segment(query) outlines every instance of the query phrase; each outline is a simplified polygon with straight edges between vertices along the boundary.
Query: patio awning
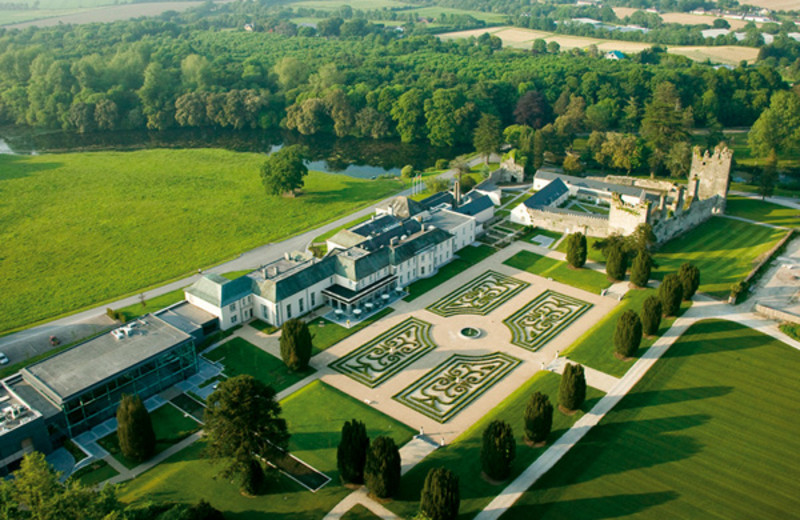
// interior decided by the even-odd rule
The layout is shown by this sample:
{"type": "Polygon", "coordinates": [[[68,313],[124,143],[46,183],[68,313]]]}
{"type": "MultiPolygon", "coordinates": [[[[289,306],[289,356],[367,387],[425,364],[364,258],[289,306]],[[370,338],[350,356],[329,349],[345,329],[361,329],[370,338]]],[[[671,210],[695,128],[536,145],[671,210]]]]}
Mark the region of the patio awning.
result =
{"type": "Polygon", "coordinates": [[[371,296],[376,292],[395,283],[397,279],[397,275],[390,275],[382,279],[361,289],[360,291],[354,291],[336,284],[322,291],[323,295],[342,303],[350,305],[356,303],[362,299],[371,296]]]}

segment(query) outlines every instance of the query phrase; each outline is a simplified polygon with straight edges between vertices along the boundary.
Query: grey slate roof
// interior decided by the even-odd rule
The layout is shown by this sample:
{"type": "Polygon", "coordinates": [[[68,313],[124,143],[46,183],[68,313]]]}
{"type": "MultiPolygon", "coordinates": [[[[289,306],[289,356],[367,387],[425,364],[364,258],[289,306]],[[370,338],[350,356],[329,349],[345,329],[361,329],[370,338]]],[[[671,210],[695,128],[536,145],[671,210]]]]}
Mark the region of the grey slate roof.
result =
{"type": "Polygon", "coordinates": [[[445,203],[450,204],[454,202],[453,194],[449,191],[443,191],[432,195],[426,198],[419,201],[420,205],[421,205],[426,209],[430,209],[445,203]]]}
{"type": "Polygon", "coordinates": [[[302,291],[328,277],[332,276],[335,272],[336,256],[331,255],[319,260],[315,260],[302,264],[282,275],[275,278],[256,281],[254,289],[256,293],[272,302],[276,302],[302,291]]]}
{"type": "Polygon", "coordinates": [[[424,211],[425,208],[418,202],[403,196],[398,196],[376,207],[379,209],[388,211],[392,207],[392,215],[402,218],[409,218],[424,211]]]}
{"type": "Polygon", "coordinates": [[[252,293],[252,284],[250,279],[246,275],[233,280],[229,280],[217,274],[209,274],[204,276],[199,280],[186,289],[186,292],[218,307],[223,307],[244,297],[252,293]]]}
{"type": "Polygon", "coordinates": [[[358,224],[356,226],[349,228],[349,231],[357,235],[364,237],[368,237],[374,235],[381,234],[401,224],[400,219],[391,215],[382,215],[358,224]]]}
{"type": "Polygon", "coordinates": [[[588,189],[596,192],[617,193],[634,197],[641,197],[645,196],[645,192],[642,188],[638,188],[631,186],[616,184],[563,174],[546,170],[538,170],[534,178],[549,180],[561,179],[566,184],[588,189]]]}
{"type": "Polygon", "coordinates": [[[526,207],[531,208],[545,207],[549,206],[569,191],[567,186],[560,178],[556,178],[541,190],[537,192],[523,202],[526,207]]]}
{"type": "Polygon", "coordinates": [[[335,268],[336,273],[353,281],[358,281],[372,274],[389,265],[389,250],[386,248],[381,248],[374,251],[370,251],[356,247],[347,250],[336,252],[333,257],[336,261],[335,268]]]}
{"type": "Polygon", "coordinates": [[[491,199],[486,195],[479,195],[481,196],[474,197],[467,203],[459,207],[453,210],[465,215],[474,216],[493,206],[491,199]]]}
{"type": "Polygon", "coordinates": [[[347,248],[355,246],[367,240],[367,237],[359,234],[349,229],[345,229],[339,231],[329,239],[332,242],[347,248]]]}
{"type": "Polygon", "coordinates": [[[421,232],[398,245],[390,247],[391,253],[391,261],[393,265],[397,265],[413,257],[423,250],[449,240],[453,235],[445,231],[438,228],[431,228],[421,232]]]}

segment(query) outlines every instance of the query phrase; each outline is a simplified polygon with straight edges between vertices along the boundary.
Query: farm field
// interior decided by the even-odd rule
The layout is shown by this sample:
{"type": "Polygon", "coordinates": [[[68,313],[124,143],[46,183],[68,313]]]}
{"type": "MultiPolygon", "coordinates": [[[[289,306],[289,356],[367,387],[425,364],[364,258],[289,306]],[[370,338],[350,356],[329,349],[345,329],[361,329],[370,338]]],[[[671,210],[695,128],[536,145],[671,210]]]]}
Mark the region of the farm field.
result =
{"type": "MultiPolygon", "coordinates": [[[[697,15],[689,13],[677,12],[672,12],[668,13],[660,13],[659,15],[665,23],[676,23],[686,25],[698,25],[705,24],[711,26],[716,19],[723,19],[727,21],[732,29],[739,29],[744,27],[748,22],[741,20],[720,17],[708,15],[697,15]]],[[[621,7],[614,7],[613,10],[619,18],[623,18],[632,14],[638,10],[637,8],[621,7]]],[[[754,2],[746,2],[752,5],[754,2]]],[[[758,27],[763,24],[757,23],[758,27]]]]}
{"type": "Polygon", "coordinates": [[[800,504],[795,484],[800,477],[797,402],[800,397],[800,387],[794,384],[800,365],[800,352],[762,333],[728,321],[703,321],[691,327],[613,410],[550,471],[534,485],[502,519],[570,519],[630,518],[645,519],[682,518],[786,518],[795,516],[800,504]]]}
{"type": "Polygon", "coordinates": [[[785,231],[720,217],[713,218],[681,236],[668,242],[655,253],[654,259],[658,267],[653,269],[652,278],[661,279],[666,274],[674,272],[685,262],[693,263],[701,270],[701,284],[699,290],[716,297],[726,299],[730,292],[731,285],[744,278],[754,266],[758,258],[769,250],[785,235],[785,231]]]}
{"type": "MultiPolygon", "coordinates": [[[[85,7],[66,9],[42,9],[18,11],[0,10],[0,25],[4,25],[8,28],[23,28],[31,26],[44,27],[62,24],[82,24],[98,22],[110,22],[135,18],[145,16],[157,16],[167,11],[182,11],[200,5],[201,1],[176,1],[135,3],[123,5],[109,5],[113,2],[104,2],[100,0],[95,7],[85,7]]],[[[90,4],[95,2],[86,2],[90,4]]]]}
{"type": "MultiPolygon", "coordinates": [[[[574,48],[585,48],[593,44],[601,51],[617,50],[622,52],[635,53],[639,52],[654,45],[649,43],[602,39],[587,37],[564,35],[548,32],[506,26],[486,29],[478,29],[439,34],[442,39],[453,39],[475,37],[487,32],[499,37],[503,42],[504,46],[529,49],[535,39],[541,39],[558,42],[563,51],[574,48]]],[[[716,62],[736,65],[743,60],[753,64],[758,54],[758,49],[754,48],[737,46],[668,46],[668,53],[682,54],[694,60],[703,61],[709,59],[716,62]]]]}
{"type": "Polygon", "coordinates": [[[351,491],[340,485],[336,461],[336,448],[340,439],[341,426],[347,420],[357,417],[366,424],[370,439],[384,434],[391,436],[399,446],[410,440],[413,430],[366,405],[320,382],[316,381],[282,401],[283,414],[291,434],[290,449],[292,454],[331,477],[332,481],[314,494],[281,474],[271,485],[267,494],[253,498],[242,497],[237,485],[222,478],[215,478],[221,467],[202,457],[203,442],[198,442],[176,454],[154,468],[122,486],[119,492],[120,500],[128,503],[155,499],[191,503],[204,498],[230,518],[241,520],[258,520],[266,518],[282,520],[318,520],[351,491]]]}
{"type": "Polygon", "coordinates": [[[383,198],[402,188],[402,183],[392,179],[363,180],[340,175],[309,172],[302,195],[292,199],[266,195],[258,173],[264,155],[209,149],[82,153],[28,157],[0,155],[0,195],[4,202],[0,207],[0,240],[4,245],[0,263],[0,293],[0,332],[135,292],[225,260],[247,250],[297,234],[383,198]]]}

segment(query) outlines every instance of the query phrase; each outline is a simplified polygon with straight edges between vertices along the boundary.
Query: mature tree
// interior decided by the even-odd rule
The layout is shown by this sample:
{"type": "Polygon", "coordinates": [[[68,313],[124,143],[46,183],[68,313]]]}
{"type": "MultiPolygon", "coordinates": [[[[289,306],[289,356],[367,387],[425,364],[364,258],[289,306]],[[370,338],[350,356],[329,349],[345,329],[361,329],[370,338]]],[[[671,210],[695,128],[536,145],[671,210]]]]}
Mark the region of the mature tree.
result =
{"type": "Polygon", "coordinates": [[[642,323],[638,314],[632,310],[625,310],[617,321],[613,340],[616,354],[621,358],[626,358],[633,357],[636,353],[641,343],[642,335],[642,323]]]}
{"type": "Polygon", "coordinates": [[[429,141],[434,146],[451,146],[468,143],[470,134],[469,130],[474,123],[469,118],[475,110],[475,104],[467,100],[461,88],[453,88],[449,89],[438,89],[434,91],[432,97],[424,101],[424,110],[429,141]]]}
{"type": "Polygon", "coordinates": [[[249,375],[240,375],[220,382],[217,388],[207,399],[207,407],[204,414],[204,427],[207,441],[206,452],[209,457],[227,463],[222,473],[226,477],[239,476],[242,480],[242,488],[249,493],[260,490],[249,489],[258,477],[261,458],[268,460],[281,456],[287,448],[290,435],[287,430],[286,422],[281,416],[281,408],[276,399],[276,393],[273,388],[249,375]]]}
{"type": "Polygon", "coordinates": [[[656,241],[656,237],[652,230],[652,226],[648,223],[641,223],[635,228],[634,232],[624,238],[622,242],[622,246],[626,252],[637,252],[644,249],[649,251],[655,242],[656,241]]]}
{"type": "Polygon", "coordinates": [[[581,173],[583,170],[583,166],[578,155],[573,153],[567,153],[564,159],[562,166],[566,174],[575,175],[581,173]]]}
{"type": "Polygon", "coordinates": [[[641,313],[642,331],[645,336],[651,337],[657,334],[660,326],[663,311],[661,301],[657,296],[649,296],[643,303],[643,307],[641,313]]]}
{"type": "Polygon", "coordinates": [[[682,289],[682,295],[684,300],[691,300],[699,287],[700,283],[700,271],[695,265],[688,263],[683,263],[678,270],[678,277],[681,283],[682,289]]]}
{"type": "Polygon", "coordinates": [[[777,158],[774,151],[770,151],[770,153],[759,176],[758,193],[762,196],[762,200],[773,195],[775,187],[778,180],[778,176],[776,168],[777,164],[777,158]]]}
{"type": "Polygon", "coordinates": [[[547,42],[543,39],[535,39],[532,45],[532,53],[538,55],[547,53],[547,42]]]}
{"type": "Polygon", "coordinates": [[[687,141],[689,137],[688,130],[692,123],[692,116],[691,109],[683,109],[677,90],[671,82],[663,82],[656,87],[651,101],[647,103],[641,125],[641,134],[653,151],[651,166],[654,172],[662,167],[670,150],[678,142],[687,141]]]}
{"type": "Polygon", "coordinates": [[[585,400],[586,394],[586,385],[583,365],[567,363],[561,377],[559,389],[559,406],[562,410],[567,412],[574,411],[580,408],[585,400]]]}
{"type": "Polygon", "coordinates": [[[642,149],[638,139],[635,135],[612,132],[605,134],[605,139],[601,144],[599,151],[594,154],[594,159],[599,163],[618,170],[623,170],[629,173],[641,165],[642,157],[642,149]]]}
{"type": "Polygon", "coordinates": [[[652,257],[647,249],[640,249],[633,260],[631,268],[630,282],[639,287],[645,287],[648,283],[653,263],[652,257]]]}
{"type": "Polygon", "coordinates": [[[426,476],[420,498],[420,511],[426,515],[429,520],[457,520],[460,501],[459,477],[448,469],[440,467],[431,469],[426,476]]]}
{"type": "Polygon", "coordinates": [[[586,108],[586,120],[589,127],[595,130],[607,130],[616,127],[619,118],[620,110],[618,103],[614,98],[606,98],[586,108]]]}
{"type": "Polygon", "coordinates": [[[414,168],[413,166],[409,164],[410,165],[405,165],[401,170],[401,177],[406,178],[410,178],[414,176],[414,168]]]}
{"type": "Polygon", "coordinates": [[[287,367],[294,371],[301,371],[307,368],[311,356],[312,348],[312,338],[307,323],[301,319],[293,318],[283,323],[279,340],[281,356],[287,367]]]}
{"type": "Polygon", "coordinates": [[[566,136],[572,139],[578,133],[583,131],[585,127],[586,121],[585,111],[586,103],[583,97],[572,95],[564,113],[555,119],[554,128],[559,135],[566,136]]]}
{"type": "Polygon", "coordinates": [[[367,451],[370,443],[365,424],[355,419],[345,422],[342,428],[342,437],[337,449],[337,464],[342,482],[347,483],[360,484],[364,482],[364,469],[367,451]]]}
{"type": "Polygon", "coordinates": [[[679,312],[683,294],[683,287],[678,275],[674,273],[670,273],[664,277],[658,291],[659,298],[661,301],[663,312],[665,316],[674,316],[679,312]]]}
{"type": "Polygon", "coordinates": [[[778,155],[797,148],[797,144],[800,140],[800,96],[790,91],[778,91],[771,97],[769,108],[761,112],[760,116],[753,125],[748,135],[748,142],[754,156],[767,157],[772,151],[778,155]]]}
{"type": "Polygon", "coordinates": [[[546,150],[546,146],[545,135],[542,131],[537,131],[534,136],[533,141],[533,152],[532,156],[533,162],[533,167],[536,171],[543,165],[544,159],[544,154],[546,150]]]}
{"type": "Polygon", "coordinates": [[[567,239],[566,257],[568,264],[572,267],[577,269],[581,268],[585,265],[587,258],[587,243],[585,234],[578,232],[567,235],[567,239]]]}
{"type": "Polygon", "coordinates": [[[302,151],[298,145],[292,145],[281,149],[268,156],[261,168],[262,181],[268,193],[275,195],[291,193],[305,185],[303,178],[307,175],[308,170],[304,163],[302,151]]]}
{"type": "Polygon", "coordinates": [[[310,70],[307,63],[294,57],[288,56],[284,56],[274,65],[273,70],[277,76],[279,84],[286,90],[291,90],[306,82],[310,74],[310,70]]]}
{"type": "Polygon", "coordinates": [[[665,165],[671,176],[677,178],[687,176],[691,166],[692,149],[689,143],[684,141],[680,141],[673,144],[670,148],[665,159],[665,165]]]}
{"type": "Polygon", "coordinates": [[[532,394],[524,412],[525,436],[531,443],[541,443],[545,442],[550,434],[552,428],[553,412],[553,407],[546,395],[538,392],[532,394]]]}
{"type": "Polygon", "coordinates": [[[475,150],[484,155],[485,163],[488,164],[490,155],[499,151],[501,145],[503,140],[502,133],[502,125],[500,120],[496,115],[484,113],[480,118],[474,132],[473,139],[475,150]]]}
{"type": "Polygon", "coordinates": [[[621,245],[615,245],[608,250],[606,261],[606,272],[608,277],[613,280],[624,280],[627,269],[627,256],[621,245]]]}
{"type": "Polygon", "coordinates": [[[551,109],[546,99],[543,94],[535,90],[531,90],[522,95],[518,101],[514,111],[514,117],[516,122],[521,125],[526,125],[535,129],[539,129],[549,122],[551,115],[551,109]]]}
{"type": "Polygon", "coordinates": [[[493,420],[484,431],[482,439],[482,447],[480,456],[483,471],[490,479],[501,481],[507,479],[510,474],[512,463],[516,453],[516,443],[511,425],[506,422],[498,420],[493,420]]]}
{"type": "Polygon", "coordinates": [[[153,456],[156,446],[156,439],[150,416],[141,399],[138,395],[123,395],[116,413],[116,417],[118,424],[117,434],[121,451],[127,457],[138,462],[143,462],[153,456]]]}
{"type": "Polygon", "coordinates": [[[364,482],[370,492],[379,498],[387,498],[393,496],[399,488],[401,473],[401,462],[399,450],[392,438],[385,436],[378,436],[371,444],[368,450],[364,470],[364,482]]]}
{"type": "Polygon", "coordinates": [[[396,128],[402,142],[407,143],[422,139],[425,135],[425,124],[424,99],[422,90],[416,88],[412,88],[401,95],[391,107],[391,115],[396,124],[396,128]]]}

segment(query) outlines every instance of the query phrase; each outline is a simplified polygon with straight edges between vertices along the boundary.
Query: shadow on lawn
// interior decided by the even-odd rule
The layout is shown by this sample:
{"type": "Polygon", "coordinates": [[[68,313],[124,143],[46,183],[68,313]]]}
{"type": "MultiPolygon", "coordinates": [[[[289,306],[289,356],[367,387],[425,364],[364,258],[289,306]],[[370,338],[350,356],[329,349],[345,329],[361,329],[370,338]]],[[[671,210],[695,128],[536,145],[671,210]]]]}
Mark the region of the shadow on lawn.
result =
{"type": "Polygon", "coordinates": [[[48,170],[53,170],[62,167],[64,163],[56,162],[30,162],[30,156],[8,155],[0,154],[0,181],[23,178],[33,174],[48,170]]]}
{"type": "Polygon", "coordinates": [[[636,392],[628,394],[620,403],[616,405],[615,410],[621,410],[677,403],[723,396],[729,394],[733,389],[733,387],[727,386],[702,386],[689,388],[636,392]]]}
{"type": "Polygon", "coordinates": [[[556,518],[563,518],[566,512],[570,519],[601,519],[627,516],[642,512],[652,507],[660,505],[679,498],[679,494],[673,491],[662,492],[633,494],[625,494],[534,504],[516,505],[508,514],[503,516],[504,519],[534,519],[543,518],[551,507],[557,506],[556,518]]]}

